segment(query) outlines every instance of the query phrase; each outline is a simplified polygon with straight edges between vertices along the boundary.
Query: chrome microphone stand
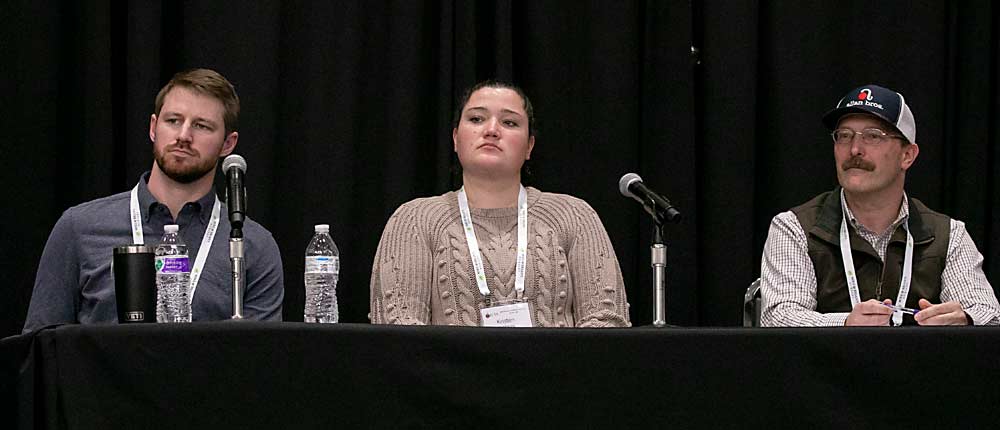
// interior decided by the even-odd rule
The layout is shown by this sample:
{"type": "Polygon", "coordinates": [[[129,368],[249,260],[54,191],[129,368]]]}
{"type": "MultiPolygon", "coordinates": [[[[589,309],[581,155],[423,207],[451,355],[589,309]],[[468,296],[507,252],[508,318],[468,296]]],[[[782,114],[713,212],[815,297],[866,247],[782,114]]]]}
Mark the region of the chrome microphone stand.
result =
{"type": "Polygon", "coordinates": [[[244,175],[246,171],[246,162],[241,155],[231,154],[225,158],[222,164],[222,168],[227,178],[227,201],[230,224],[230,257],[232,265],[232,275],[233,287],[232,291],[233,303],[233,313],[231,319],[240,320],[244,319],[243,310],[243,298],[245,283],[244,243],[242,230],[246,208],[246,190],[244,186],[244,175]]]}
{"type": "Polygon", "coordinates": [[[663,222],[679,222],[681,215],[672,205],[669,200],[653,191],[643,184],[641,177],[634,173],[626,173],[619,181],[619,191],[623,196],[632,198],[641,203],[643,208],[653,219],[655,227],[651,247],[651,267],[653,268],[654,292],[653,302],[654,306],[653,327],[666,327],[665,313],[666,305],[665,289],[666,277],[666,246],[663,240],[663,222]]]}
{"type": "Polygon", "coordinates": [[[672,207],[659,207],[652,198],[641,199],[645,211],[652,216],[654,224],[654,232],[650,248],[651,264],[653,270],[654,310],[652,325],[656,327],[665,327],[666,299],[665,291],[666,277],[666,258],[667,248],[663,239],[663,222],[678,222],[681,214],[672,207]]]}
{"type": "Polygon", "coordinates": [[[656,221],[653,240],[651,246],[651,267],[653,268],[654,296],[654,312],[652,324],[656,327],[662,327],[666,326],[665,315],[666,300],[665,295],[665,287],[666,279],[665,275],[667,246],[663,243],[662,232],[662,223],[656,221]]]}
{"type": "Polygon", "coordinates": [[[231,319],[238,320],[244,318],[243,311],[243,294],[245,283],[244,246],[242,231],[240,227],[232,227],[229,246],[230,250],[230,258],[232,263],[233,297],[233,313],[231,319]]]}

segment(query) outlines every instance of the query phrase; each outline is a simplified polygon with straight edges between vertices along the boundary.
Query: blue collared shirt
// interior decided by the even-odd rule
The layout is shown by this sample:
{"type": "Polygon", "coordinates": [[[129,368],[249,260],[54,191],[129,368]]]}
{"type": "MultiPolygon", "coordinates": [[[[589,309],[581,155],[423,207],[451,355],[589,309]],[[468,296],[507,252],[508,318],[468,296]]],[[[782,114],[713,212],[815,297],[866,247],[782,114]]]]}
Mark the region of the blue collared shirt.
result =
{"type": "MultiPolygon", "coordinates": [[[[65,211],[51,232],[40,260],[24,330],[28,332],[52,324],[77,323],[117,323],[116,305],[111,265],[113,247],[132,243],[130,220],[130,191],[80,204],[65,211]]],[[[246,285],[244,293],[244,314],[247,319],[262,320],[280,320],[283,297],[283,272],[279,249],[271,234],[259,224],[247,218],[243,228],[246,263],[246,285]]],[[[192,263],[201,250],[201,241],[211,217],[215,194],[210,192],[196,201],[186,203],[174,221],[168,208],[153,197],[147,186],[149,172],[145,172],[139,180],[138,199],[142,220],[145,245],[154,246],[160,242],[166,224],[177,224],[182,239],[187,246],[192,263]]],[[[232,314],[232,283],[228,244],[230,228],[226,206],[222,203],[220,224],[192,301],[192,321],[228,320],[232,314]]]]}

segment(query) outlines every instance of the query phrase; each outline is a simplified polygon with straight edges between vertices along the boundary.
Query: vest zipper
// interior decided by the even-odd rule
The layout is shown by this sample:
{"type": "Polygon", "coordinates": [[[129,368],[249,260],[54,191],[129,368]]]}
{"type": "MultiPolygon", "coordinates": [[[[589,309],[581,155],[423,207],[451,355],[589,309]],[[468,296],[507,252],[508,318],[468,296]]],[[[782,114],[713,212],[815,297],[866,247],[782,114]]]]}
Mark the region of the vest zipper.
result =
{"type": "Polygon", "coordinates": [[[886,264],[883,260],[882,265],[881,276],[877,282],[876,289],[876,297],[878,301],[883,301],[882,294],[882,285],[885,274],[886,264]]]}

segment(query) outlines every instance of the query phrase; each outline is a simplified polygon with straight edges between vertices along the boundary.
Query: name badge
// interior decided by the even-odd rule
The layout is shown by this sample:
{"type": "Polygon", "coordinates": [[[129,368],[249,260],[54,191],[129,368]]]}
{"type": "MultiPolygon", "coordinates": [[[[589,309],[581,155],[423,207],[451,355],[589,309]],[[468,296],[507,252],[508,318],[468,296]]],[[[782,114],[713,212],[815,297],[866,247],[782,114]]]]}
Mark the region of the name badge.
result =
{"type": "Polygon", "coordinates": [[[498,306],[481,309],[482,326],[487,327],[533,327],[532,323],[528,303],[522,302],[511,304],[498,306]]]}

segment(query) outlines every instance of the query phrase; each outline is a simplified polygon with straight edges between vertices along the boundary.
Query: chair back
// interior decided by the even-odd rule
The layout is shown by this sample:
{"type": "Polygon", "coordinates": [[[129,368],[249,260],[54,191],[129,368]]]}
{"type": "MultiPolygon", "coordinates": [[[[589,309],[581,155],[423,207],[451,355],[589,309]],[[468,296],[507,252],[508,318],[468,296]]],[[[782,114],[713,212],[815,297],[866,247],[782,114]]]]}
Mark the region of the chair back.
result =
{"type": "Polygon", "coordinates": [[[752,282],[746,291],[744,300],[743,313],[743,327],[760,327],[761,309],[761,297],[760,286],[761,280],[758,278],[752,282]]]}

